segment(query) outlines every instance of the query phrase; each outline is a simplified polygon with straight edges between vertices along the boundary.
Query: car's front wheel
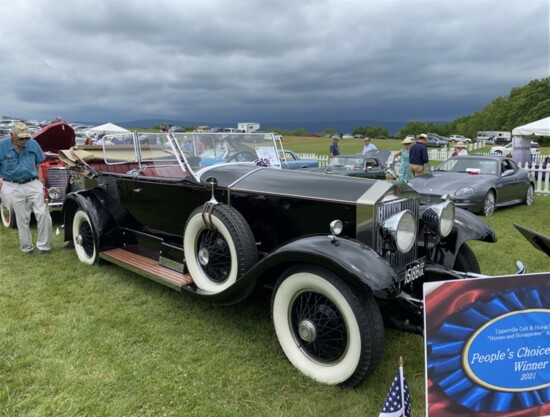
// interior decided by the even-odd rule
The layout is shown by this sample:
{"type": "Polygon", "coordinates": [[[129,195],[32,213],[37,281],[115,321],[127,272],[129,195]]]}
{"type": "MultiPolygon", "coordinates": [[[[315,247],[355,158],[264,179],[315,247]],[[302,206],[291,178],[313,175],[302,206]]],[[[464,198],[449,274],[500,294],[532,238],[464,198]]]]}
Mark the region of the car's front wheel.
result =
{"type": "Polygon", "coordinates": [[[94,228],[88,214],[84,210],[79,210],[74,214],[72,229],[73,240],[75,251],[79,260],[83,263],[91,265],[99,262],[99,257],[95,235],[94,228]]]}
{"type": "Polygon", "coordinates": [[[374,370],[381,357],[384,343],[384,330],[380,311],[371,294],[354,292],[343,280],[331,272],[318,266],[306,265],[298,265],[288,269],[277,281],[272,298],[272,315],[275,331],[281,347],[290,362],[304,374],[319,382],[332,385],[355,386],[374,370]]]}
{"type": "Polygon", "coordinates": [[[525,205],[530,206],[534,204],[534,188],[533,184],[529,184],[528,188],[527,189],[525,199],[524,201],[525,205]]]}
{"type": "Polygon", "coordinates": [[[489,191],[486,195],[484,201],[481,213],[485,216],[487,217],[491,216],[494,212],[495,211],[496,199],[494,191],[489,191]]]}
{"type": "Polygon", "coordinates": [[[218,293],[226,289],[236,282],[241,276],[257,262],[258,254],[253,233],[243,216],[235,208],[220,204],[213,207],[211,212],[205,212],[202,206],[194,210],[188,218],[184,233],[184,254],[187,268],[197,287],[211,292],[218,293]]]}
{"type": "Polygon", "coordinates": [[[6,205],[0,200],[0,211],[2,220],[2,224],[7,228],[17,228],[16,223],[15,214],[13,208],[6,205]]]}
{"type": "Polygon", "coordinates": [[[479,263],[475,255],[469,246],[465,243],[463,243],[460,248],[458,252],[454,262],[453,269],[458,271],[475,273],[479,274],[481,271],[479,263]]]}

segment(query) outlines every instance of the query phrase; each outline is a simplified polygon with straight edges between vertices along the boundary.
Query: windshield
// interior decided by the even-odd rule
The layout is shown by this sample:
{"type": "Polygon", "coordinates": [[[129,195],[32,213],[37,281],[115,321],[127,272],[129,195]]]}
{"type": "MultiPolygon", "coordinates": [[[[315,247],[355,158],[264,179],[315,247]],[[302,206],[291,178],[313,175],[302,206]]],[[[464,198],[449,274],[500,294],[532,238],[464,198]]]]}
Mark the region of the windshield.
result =
{"type": "Polygon", "coordinates": [[[456,172],[460,173],[479,174],[496,175],[498,171],[498,161],[485,159],[465,158],[451,158],[446,161],[437,167],[435,171],[456,172]]]}
{"type": "Polygon", "coordinates": [[[135,164],[139,172],[146,172],[148,167],[180,167],[183,175],[189,173],[196,178],[195,173],[199,170],[216,164],[241,162],[254,163],[263,166],[281,167],[281,160],[286,160],[285,155],[278,155],[282,148],[282,143],[278,135],[262,133],[258,134],[194,132],[171,132],[167,133],[129,132],[131,133],[106,135],[92,145],[85,148],[102,148],[102,159],[109,165],[116,165],[135,164]]]}
{"type": "Polygon", "coordinates": [[[364,169],[365,165],[365,159],[359,156],[357,157],[344,157],[339,156],[333,157],[330,161],[329,166],[334,167],[352,169],[364,169]]]}

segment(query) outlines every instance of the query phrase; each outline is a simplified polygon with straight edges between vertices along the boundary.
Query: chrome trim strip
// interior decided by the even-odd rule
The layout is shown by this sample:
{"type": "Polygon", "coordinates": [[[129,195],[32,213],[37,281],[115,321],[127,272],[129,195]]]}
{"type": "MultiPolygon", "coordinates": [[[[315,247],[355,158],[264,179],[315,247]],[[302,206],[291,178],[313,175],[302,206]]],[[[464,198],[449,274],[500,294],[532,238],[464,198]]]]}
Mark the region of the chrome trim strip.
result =
{"type": "Polygon", "coordinates": [[[373,205],[379,201],[391,188],[393,185],[383,180],[379,180],[362,195],[357,201],[358,204],[364,204],[373,205]]]}

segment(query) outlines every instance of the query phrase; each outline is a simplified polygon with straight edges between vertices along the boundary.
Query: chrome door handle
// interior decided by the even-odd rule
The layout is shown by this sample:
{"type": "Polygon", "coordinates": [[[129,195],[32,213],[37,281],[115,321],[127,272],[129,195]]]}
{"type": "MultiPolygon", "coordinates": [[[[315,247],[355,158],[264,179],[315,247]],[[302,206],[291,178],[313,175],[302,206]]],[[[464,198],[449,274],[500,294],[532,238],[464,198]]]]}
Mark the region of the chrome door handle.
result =
{"type": "Polygon", "coordinates": [[[145,191],[145,189],[143,188],[136,188],[132,190],[134,191],[133,192],[139,193],[145,191]]]}

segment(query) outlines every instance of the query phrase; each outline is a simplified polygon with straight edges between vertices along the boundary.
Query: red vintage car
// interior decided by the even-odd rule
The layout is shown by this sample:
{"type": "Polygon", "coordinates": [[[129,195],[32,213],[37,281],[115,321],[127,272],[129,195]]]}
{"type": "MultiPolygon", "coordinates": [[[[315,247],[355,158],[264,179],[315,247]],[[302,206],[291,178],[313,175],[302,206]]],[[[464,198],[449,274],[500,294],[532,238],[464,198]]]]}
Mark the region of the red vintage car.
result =
{"type": "MultiPolygon", "coordinates": [[[[70,172],[59,159],[57,154],[60,149],[67,149],[75,145],[75,133],[72,127],[68,124],[62,121],[48,125],[32,136],[40,145],[45,154],[46,158],[40,165],[42,176],[45,180],[44,188],[45,198],[51,212],[52,211],[61,211],[67,187],[70,176],[70,172]]],[[[0,210],[2,222],[5,227],[16,228],[16,223],[13,208],[4,205],[0,200],[0,210]]]]}

